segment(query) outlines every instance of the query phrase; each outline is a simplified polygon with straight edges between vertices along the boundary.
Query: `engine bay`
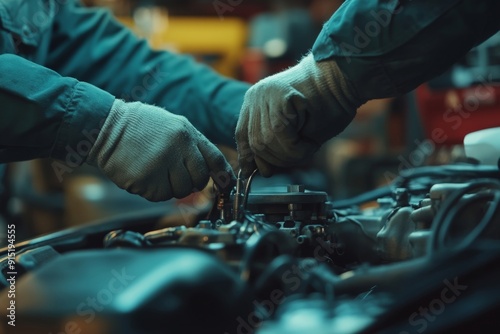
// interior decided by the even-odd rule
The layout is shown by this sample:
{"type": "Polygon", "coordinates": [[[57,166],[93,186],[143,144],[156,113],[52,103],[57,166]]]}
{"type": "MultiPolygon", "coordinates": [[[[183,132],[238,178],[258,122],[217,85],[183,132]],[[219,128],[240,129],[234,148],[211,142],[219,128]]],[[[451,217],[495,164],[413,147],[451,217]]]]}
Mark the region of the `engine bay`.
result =
{"type": "Polygon", "coordinates": [[[389,185],[345,201],[331,201],[327,192],[309,191],[306,185],[252,188],[252,176],[246,180],[239,178],[236,187],[225,193],[214,190],[212,209],[198,216],[196,227],[187,227],[180,220],[177,226],[157,229],[157,220],[166,213],[151,211],[50,234],[2,250],[0,282],[3,286],[1,301],[3,316],[8,318],[13,304],[9,294],[15,293],[15,328],[2,323],[4,333],[117,333],[121,334],[192,333],[378,333],[432,333],[484,330],[498,324],[496,317],[500,302],[498,286],[500,249],[500,172],[497,166],[458,163],[449,165],[422,167],[404,171],[389,185]],[[15,284],[13,289],[9,251],[15,246],[15,284]]]}

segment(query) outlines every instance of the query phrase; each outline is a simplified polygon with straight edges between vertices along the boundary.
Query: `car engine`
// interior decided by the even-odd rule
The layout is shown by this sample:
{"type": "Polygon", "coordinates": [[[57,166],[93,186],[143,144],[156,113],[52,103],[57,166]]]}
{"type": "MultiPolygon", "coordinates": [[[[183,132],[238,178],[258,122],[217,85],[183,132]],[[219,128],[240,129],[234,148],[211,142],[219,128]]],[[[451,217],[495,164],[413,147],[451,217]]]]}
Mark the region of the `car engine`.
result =
{"type": "Polygon", "coordinates": [[[158,219],[165,213],[155,211],[115,218],[87,226],[65,230],[4,248],[0,262],[2,291],[1,300],[3,320],[0,330],[6,333],[101,334],[212,333],[424,333],[483,331],[497,328],[500,305],[500,290],[497,283],[500,278],[500,172],[498,167],[456,162],[450,165],[421,167],[403,171],[389,185],[348,200],[331,201],[327,193],[307,190],[307,185],[285,185],[281,187],[252,187],[252,176],[246,180],[239,178],[236,187],[225,193],[214,189],[212,209],[200,214],[194,227],[185,226],[181,220],[177,226],[155,229],[158,219]],[[7,321],[15,321],[15,326],[9,326],[7,321]]]}

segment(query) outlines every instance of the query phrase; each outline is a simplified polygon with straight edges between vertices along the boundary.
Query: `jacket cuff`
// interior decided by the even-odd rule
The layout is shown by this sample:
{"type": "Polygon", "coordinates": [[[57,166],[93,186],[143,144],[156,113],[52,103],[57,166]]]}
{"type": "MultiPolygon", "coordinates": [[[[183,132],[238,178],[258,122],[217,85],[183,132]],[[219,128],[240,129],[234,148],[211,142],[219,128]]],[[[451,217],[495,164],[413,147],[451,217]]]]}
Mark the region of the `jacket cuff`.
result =
{"type": "Polygon", "coordinates": [[[74,87],[72,94],[67,103],[64,118],[51,151],[50,157],[63,161],[70,167],[75,167],[81,165],[86,159],[99,134],[115,100],[114,96],[94,86],[84,82],[78,82],[74,87]]]}

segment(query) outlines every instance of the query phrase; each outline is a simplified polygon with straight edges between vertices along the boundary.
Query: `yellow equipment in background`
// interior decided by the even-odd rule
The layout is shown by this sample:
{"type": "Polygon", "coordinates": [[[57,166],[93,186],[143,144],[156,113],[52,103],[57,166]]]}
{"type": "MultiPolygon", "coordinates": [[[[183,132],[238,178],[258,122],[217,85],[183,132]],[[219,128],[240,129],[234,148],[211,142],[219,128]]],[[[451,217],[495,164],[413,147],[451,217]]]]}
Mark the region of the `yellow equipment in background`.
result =
{"type": "Polygon", "coordinates": [[[244,20],[236,18],[227,18],[223,19],[206,17],[169,17],[167,11],[159,9],[150,10],[146,12],[136,13],[133,17],[119,17],[118,20],[131,29],[138,35],[147,39],[150,45],[155,49],[172,51],[192,55],[200,61],[208,64],[221,74],[233,78],[237,78],[241,64],[241,60],[245,50],[247,35],[247,26],[244,20]]]}

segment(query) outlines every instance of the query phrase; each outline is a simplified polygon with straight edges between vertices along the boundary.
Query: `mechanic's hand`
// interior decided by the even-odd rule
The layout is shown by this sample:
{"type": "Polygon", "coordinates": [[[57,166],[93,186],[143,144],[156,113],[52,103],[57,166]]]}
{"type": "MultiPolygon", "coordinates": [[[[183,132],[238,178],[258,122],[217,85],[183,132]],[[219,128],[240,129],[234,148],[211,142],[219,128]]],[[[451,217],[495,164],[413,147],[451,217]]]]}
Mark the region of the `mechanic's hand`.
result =
{"type": "Polygon", "coordinates": [[[252,87],[246,94],[237,127],[236,134],[240,167],[244,176],[248,177],[256,166],[264,177],[271,176],[274,167],[287,167],[299,163],[312,156],[325,141],[340,133],[353,119],[359,106],[365,102],[357,98],[353,88],[333,60],[316,62],[311,53],[294,67],[262,80],[252,87]]]}
{"type": "Polygon", "coordinates": [[[151,201],[158,201],[167,200],[173,197],[182,198],[198,190],[202,190],[207,185],[210,175],[221,189],[232,187],[235,178],[231,167],[227,162],[221,152],[210,142],[184,117],[173,114],[161,108],[137,102],[127,103],[116,99],[111,110],[95,143],[90,152],[86,162],[99,168],[113,181],[121,188],[125,189],[131,193],[140,195],[151,201]]]}

